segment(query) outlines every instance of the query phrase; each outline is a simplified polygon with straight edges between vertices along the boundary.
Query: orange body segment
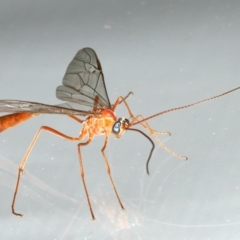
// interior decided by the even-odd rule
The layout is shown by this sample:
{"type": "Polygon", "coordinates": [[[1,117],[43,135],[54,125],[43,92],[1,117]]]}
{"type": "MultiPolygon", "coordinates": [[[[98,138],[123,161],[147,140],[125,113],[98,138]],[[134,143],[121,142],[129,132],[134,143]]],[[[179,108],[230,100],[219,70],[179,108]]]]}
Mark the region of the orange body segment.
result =
{"type": "Polygon", "coordinates": [[[109,117],[115,120],[114,121],[118,120],[117,119],[115,112],[110,109],[101,109],[100,114],[101,112],[102,116],[107,117],[109,117]]]}
{"type": "Polygon", "coordinates": [[[115,114],[112,110],[108,109],[101,109],[100,113],[102,114],[99,116],[92,116],[86,119],[83,124],[83,128],[82,132],[87,130],[88,134],[93,135],[104,135],[102,134],[110,135],[112,132],[112,127],[114,123],[115,123],[117,119],[115,114]]]}
{"type": "Polygon", "coordinates": [[[16,126],[16,125],[21,123],[37,115],[36,113],[32,113],[24,112],[22,113],[17,113],[6,115],[0,117],[0,132],[1,132],[9,128],[16,126]]]}

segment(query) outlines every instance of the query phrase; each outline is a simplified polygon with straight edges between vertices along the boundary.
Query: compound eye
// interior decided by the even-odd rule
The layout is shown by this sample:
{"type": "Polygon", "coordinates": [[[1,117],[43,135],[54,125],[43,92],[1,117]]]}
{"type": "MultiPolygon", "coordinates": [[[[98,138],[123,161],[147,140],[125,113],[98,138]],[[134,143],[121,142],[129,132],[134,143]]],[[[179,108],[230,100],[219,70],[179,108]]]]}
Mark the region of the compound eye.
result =
{"type": "Polygon", "coordinates": [[[122,122],[118,121],[116,122],[115,122],[112,128],[112,132],[115,134],[119,134],[120,132],[121,123],[122,122]]]}
{"type": "Polygon", "coordinates": [[[130,123],[128,119],[124,119],[123,122],[124,124],[129,125],[130,123]]]}

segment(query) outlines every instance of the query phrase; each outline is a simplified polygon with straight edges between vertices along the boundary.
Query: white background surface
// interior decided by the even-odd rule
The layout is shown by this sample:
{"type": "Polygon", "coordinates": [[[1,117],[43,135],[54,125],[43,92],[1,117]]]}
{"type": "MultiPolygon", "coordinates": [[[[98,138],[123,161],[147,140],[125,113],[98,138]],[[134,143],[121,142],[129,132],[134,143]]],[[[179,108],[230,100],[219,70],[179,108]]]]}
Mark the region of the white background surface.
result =
{"type": "MultiPolygon", "coordinates": [[[[15,210],[25,214],[21,219],[11,214],[11,204],[17,173],[17,167],[37,129],[42,125],[48,125],[70,135],[78,135],[81,126],[64,116],[43,115],[2,133],[0,137],[0,239],[7,239],[166,239],[196,240],[207,239],[240,239],[240,151],[239,145],[240,91],[200,106],[162,116],[148,122],[155,129],[172,132],[172,137],[160,136],[164,143],[175,152],[189,157],[188,163],[171,155],[157,146],[150,162],[150,177],[145,173],[145,164],[150,148],[149,142],[137,133],[128,132],[120,139],[110,139],[106,153],[112,168],[112,174],[126,211],[121,210],[109,181],[100,151],[104,138],[96,137],[93,142],[82,151],[88,188],[97,220],[91,220],[79,172],[76,143],[69,142],[47,133],[42,133],[29,159],[21,182],[15,210]]],[[[120,95],[125,95],[131,90],[135,94],[127,100],[134,113],[147,116],[166,109],[184,105],[210,97],[239,86],[240,40],[239,24],[240,20],[240,5],[238,1],[59,1],[8,1],[0,2],[0,64],[1,68],[0,85],[0,98],[26,100],[54,104],[61,103],[55,96],[55,89],[60,84],[66,68],[78,50],[84,47],[92,47],[97,53],[102,65],[109,96],[112,102],[120,95]]],[[[126,111],[120,107],[116,113],[120,116],[126,116],[126,111]]]]}

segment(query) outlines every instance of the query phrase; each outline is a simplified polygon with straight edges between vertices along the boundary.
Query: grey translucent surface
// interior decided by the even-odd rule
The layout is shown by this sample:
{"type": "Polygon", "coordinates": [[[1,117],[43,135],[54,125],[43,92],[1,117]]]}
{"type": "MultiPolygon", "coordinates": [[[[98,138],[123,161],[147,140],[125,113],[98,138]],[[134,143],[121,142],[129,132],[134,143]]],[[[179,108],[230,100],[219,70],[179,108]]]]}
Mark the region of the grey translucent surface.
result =
{"type": "MultiPolygon", "coordinates": [[[[111,138],[106,153],[111,164],[113,177],[126,210],[121,210],[110,184],[100,152],[104,138],[98,137],[82,151],[87,183],[97,221],[91,220],[79,173],[76,144],[45,133],[41,135],[30,157],[26,167],[26,174],[22,179],[16,206],[17,210],[25,215],[21,220],[11,214],[11,204],[17,173],[17,167],[37,129],[42,125],[47,125],[74,136],[78,134],[81,126],[64,116],[43,115],[33,119],[0,135],[0,230],[0,239],[171,239],[217,239],[239,239],[240,233],[240,151],[239,145],[240,91],[222,98],[194,108],[164,115],[148,122],[155,129],[172,132],[172,137],[161,137],[166,146],[178,153],[189,157],[188,163],[170,155],[160,148],[156,148],[150,164],[150,177],[145,173],[145,164],[150,148],[148,141],[136,133],[128,132],[120,139],[111,138]]],[[[128,101],[134,113],[148,116],[156,112],[194,102],[223,92],[240,85],[239,75],[240,57],[240,3],[235,1],[123,1],[40,1],[2,1],[0,9],[0,55],[1,77],[0,98],[25,100],[50,104],[62,103],[55,97],[55,88],[60,85],[67,66],[79,49],[89,46],[96,51],[101,62],[105,77],[109,97],[112,103],[120,95],[125,95],[130,91],[135,92],[128,101]]],[[[117,111],[118,116],[126,116],[125,108],[120,107],[117,111]]]]}

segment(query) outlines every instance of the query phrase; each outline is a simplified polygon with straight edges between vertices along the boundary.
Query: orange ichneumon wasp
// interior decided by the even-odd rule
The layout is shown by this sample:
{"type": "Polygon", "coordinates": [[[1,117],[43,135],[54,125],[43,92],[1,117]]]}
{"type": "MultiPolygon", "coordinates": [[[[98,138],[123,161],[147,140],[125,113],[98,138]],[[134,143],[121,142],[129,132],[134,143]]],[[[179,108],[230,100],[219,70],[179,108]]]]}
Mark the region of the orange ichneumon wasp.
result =
{"type": "Polygon", "coordinates": [[[95,135],[105,135],[105,139],[104,144],[101,150],[108,174],[113,188],[119,203],[122,209],[124,208],[112,178],[109,164],[104,151],[107,145],[110,134],[114,134],[116,138],[120,138],[126,130],[137,131],[145,137],[151,142],[152,146],[146,165],[146,170],[149,175],[149,170],[148,165],[155,146],[153,141],[146,133],[132,126],[139,124],[149,132],[155,139],[162,148],[174,156],[187,160],[187,157],[177,154],[166,147],[159,139],[156,134],[170,135],[170,132],[164,132],[153,130],[149,125],[147,121],[155,117],[171,112],[191,107],[223,96],[232,92],[240,89],[240,87],[236,88],[213,97],[208,98],[192,104],[163,111],[146,118],[141,115],[134,116],[128,105],[126,100],[133,92],[129,92],[125,97],[119,96],[113,105],[110,103],[105,84],[101,66],[96,54],[93,49],[87,48],[78,51],[74,59],[70,62],[63,79],[63,85],[56,88],[56,97],[66,102],[58,105],[48,105],[40,103],[14,100],[0,100],[0,112],[12,112],[12,114],[6,115],[0,117],[0,132],[5,130],[31,118],[40,114],[62,114],[67,115],[74,120],[82,124],[82,129],[77,137],[68,136],[48,126],[43,126],[38,130],[28,148],[19,166],[18,175],[12,202],[12,214],[22,217],[22,214],[15,212],[15,203],[19,186],[21,175],[24,171],[27,160],[42,130],[44,130],[71,141],[78,141],[87,138],[85,142],[78,143],[78,154],[80,166],[80,172],[90,212],[93,220],[95,218],[84,176],[85,176],[81,152],[81,147],[89,144],[93,139],[95,135]],[[119,104],[124,104],[129,115],[129,118],[117,118],[114,111],[119,104]],[[87,117],[82,121],[78,116],[87,117]]]}

